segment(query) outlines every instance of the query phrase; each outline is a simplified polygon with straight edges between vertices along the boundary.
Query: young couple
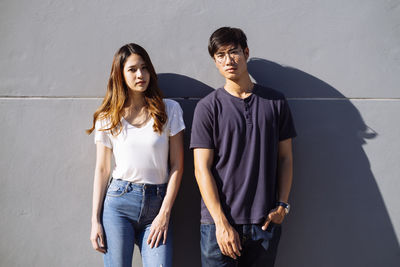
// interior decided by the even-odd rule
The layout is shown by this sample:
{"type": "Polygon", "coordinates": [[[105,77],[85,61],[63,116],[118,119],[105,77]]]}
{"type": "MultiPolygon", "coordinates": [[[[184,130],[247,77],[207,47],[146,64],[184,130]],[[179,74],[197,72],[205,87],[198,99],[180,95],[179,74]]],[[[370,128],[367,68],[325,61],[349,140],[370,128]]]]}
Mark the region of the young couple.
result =
{"type": "MultiPolygon", "coordinates": [[[[196,107],[193,120],[190,147],[194,153],[195,176],[202,196],[201,211],[201,254],[202,266],[273,266],[281,233],[280,225],[289,211],[288,199],[292,181],[292,139],[296,134],[287,100],[281,93],[252,83],[247,70],[249,51],[245,34],[238,28],[222,27],[210,36],[208,50],[226,84],[200,100],[196,107]]],[[[169,223],[171,210],[179,188],[183,171],[183,131],[185,127],[180,106],[177,102],[163,98],[157,83],[157,76],[147,52],[137,44],[128,44],[119,49],[114,57],[106,95],[102,104],[94,114],[93,125],[89,132],[95,131],[97,154],[94,181],[91,241],[94,249],[104,253],[104,266],[131,266],[134,243],[139,246],[144,266],[172,266],[172,235],[169,223]],[[111,159],[113,154],[115,163],[109,184],[111,159]]]]}

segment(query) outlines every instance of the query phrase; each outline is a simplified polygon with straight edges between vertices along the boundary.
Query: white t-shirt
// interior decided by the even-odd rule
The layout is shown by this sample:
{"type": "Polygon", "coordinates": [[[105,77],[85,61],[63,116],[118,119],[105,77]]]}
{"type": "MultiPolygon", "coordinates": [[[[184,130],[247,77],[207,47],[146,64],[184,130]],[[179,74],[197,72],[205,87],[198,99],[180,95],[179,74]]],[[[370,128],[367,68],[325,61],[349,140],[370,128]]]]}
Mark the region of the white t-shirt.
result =
{"type": "Polygon", "coordinates": [[[113,179],[120,179],[136,183],[161,184],[168,182],[168,164],[169,142],[169,137],[177,134],[185,128],[181,107],[177,102],[169,99],[164,99],[168,120],[164,125],[164,129],[161,135],[153,130],[154,121],[152,117],[145,125],[140,128],[133,126],[123,118],[121,119],[122,127],[121,133],[114,137],[109,131],[98,131],[107,127],[107,122],[103,121],[97,121],[95,127],[95,143],[100,142],[107,147],[112,148],[115,161],[115,166],[112,172],[113,179]]]}

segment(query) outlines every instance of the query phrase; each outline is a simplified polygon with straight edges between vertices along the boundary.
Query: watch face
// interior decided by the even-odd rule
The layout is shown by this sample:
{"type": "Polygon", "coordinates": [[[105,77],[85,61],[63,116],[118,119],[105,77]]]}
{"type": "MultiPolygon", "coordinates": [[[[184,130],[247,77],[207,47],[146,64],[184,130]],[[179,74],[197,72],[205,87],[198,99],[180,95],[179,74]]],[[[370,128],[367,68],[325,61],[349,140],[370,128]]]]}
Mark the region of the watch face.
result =
{"type": "Polygon", "coordinates": [[[285,207],[286,214],[288,214],[290,210],[290,206],[288,203],[286,209],[285,207]]]}

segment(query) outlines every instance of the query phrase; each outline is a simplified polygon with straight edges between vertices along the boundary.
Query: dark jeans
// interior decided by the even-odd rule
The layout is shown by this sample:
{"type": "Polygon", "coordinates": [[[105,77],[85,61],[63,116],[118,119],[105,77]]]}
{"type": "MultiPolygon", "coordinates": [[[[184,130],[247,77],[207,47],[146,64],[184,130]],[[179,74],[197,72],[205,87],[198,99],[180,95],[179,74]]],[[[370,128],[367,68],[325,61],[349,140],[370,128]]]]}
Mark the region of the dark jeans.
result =
{"type": "Polygon", "coordinates": [[[201,236],[201,258],[203,267],[211,267],[215,266],[222,267],[241,267],[270,267],[274,266],[278,245],[281,233],[281,226],[276,224],[270,223],[266,231],[261,230],[261,225],[250,224],[240,225],[233,225],[240,237],[242,247],[241,256],[236,260],[222,254],[217,243],[214,224],[201,224],[200,228],[201,236]]]}

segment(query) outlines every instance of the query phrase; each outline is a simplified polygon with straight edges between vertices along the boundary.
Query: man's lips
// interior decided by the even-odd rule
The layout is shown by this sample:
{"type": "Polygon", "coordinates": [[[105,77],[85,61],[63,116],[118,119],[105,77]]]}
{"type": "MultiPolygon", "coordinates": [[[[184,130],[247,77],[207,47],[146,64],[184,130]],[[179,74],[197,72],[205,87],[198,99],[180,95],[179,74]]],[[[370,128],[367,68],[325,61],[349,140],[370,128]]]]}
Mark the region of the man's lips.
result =
{"type": "Polygon", "coordinates": [[[236,70],[236,68],[230,67],[232,68],[227,68],[225,71],[231,72],[236,70]]]}

